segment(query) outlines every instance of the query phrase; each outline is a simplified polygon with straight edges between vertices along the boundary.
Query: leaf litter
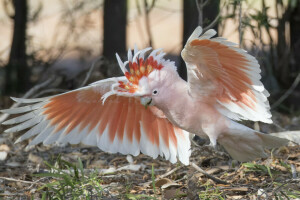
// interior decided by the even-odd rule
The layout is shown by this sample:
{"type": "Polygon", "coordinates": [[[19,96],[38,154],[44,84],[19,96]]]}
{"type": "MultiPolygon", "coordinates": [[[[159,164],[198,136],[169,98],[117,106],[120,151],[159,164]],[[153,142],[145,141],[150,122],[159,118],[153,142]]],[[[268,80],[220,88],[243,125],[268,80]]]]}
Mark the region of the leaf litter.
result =
{"type": "MultiPolygon", "coordinates": [[[[67,188],[73,186],[80,189],[71,191],[65,190],[62,198],[68,199],[75,195],[82,198],[95,199],[295,199],[300,198],[300,147],[293,145],[269,151],[271,156],[266,159],[259,159],[253,162],[241,163],[234,161],[224,152],[193,146],[190,161],[194,163],[208,174],[218,179],[223,180],[226,184],[217,183],[191,166],[185,166],[179,163],[173,164],[161,158],[156,159],[143,155],[135,157],[118,154],[111,154],[103,152],[97,148],[80,145],[67,145],[63,147],[39,145],[26,151],[25,148],[28,142],[23,142],[19,144],[13,144],[18,135],[2,133],[0,137],[0,198],[9,199],[24,198],[43,199],[51,199],[56,195],[55,191],[59,189],[57,184],[68,183],[67,188]]],[[[261,127],[266,132],[274,132],[275,128],[266,131],[265,124],[261,127]]]]}

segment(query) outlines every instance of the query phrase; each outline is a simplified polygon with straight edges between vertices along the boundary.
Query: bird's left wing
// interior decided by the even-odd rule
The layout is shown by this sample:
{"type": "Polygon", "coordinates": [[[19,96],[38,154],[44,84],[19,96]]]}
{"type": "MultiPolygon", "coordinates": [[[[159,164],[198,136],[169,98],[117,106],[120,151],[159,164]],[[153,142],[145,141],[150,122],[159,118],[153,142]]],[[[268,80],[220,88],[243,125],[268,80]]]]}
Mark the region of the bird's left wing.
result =
{"type": "Polygon", "coordinates": [[[203,29],[199,26],[189,38],[181,54],[186,63],[188,75],[188,81],[190,93],[195,99],[199,99],[215,106],[221,113],[230,118],[236,120],[244,119],[272,123],[269,104],[267,98],[269,95],[260,80],[260,67],[256,59],[245,51],[237,47],[234,43],[230,42],[221,37],[211,38],[217,33],[211,29],[201,35],[203,29]]]}
{"type": "Polygon", "coordinates": [[[2,123],[6,125],[13,125],[13,127],[6,130],[6,132],[15,132],[30,129],[16,141],[19,142],[34,136],[36,137],[28,145],[34,145],[43,142],[43,144],[62,143],[66,143],[77,144],[81,142],[88,145],[97,146],[104,151],[114,153],[119,152],[123,154],[128,154],[137,155],[141,152],[154,158],[160,155],[171,161],[172,163],[176,162],[178,157],[181,162],[185,164],[189,164],[190,148],[190,142],[187,133],[171,124],[167,119],[160,116],[159,110],[154,107],[145,109],[140,103],[139,98],[114,95],[110,95],[103,104],[102,100],[103,95],[111,90],[113,84],[117,81],[126,81],[125,77],[117,79],[107,79],[83,88],[59,95],[51,97],[35,99],[18,99],[14,98],[15,101],[28,104],[22,107],[4,110],[1,112],[12,114],[19,114],[19,116],[2,123]]]}

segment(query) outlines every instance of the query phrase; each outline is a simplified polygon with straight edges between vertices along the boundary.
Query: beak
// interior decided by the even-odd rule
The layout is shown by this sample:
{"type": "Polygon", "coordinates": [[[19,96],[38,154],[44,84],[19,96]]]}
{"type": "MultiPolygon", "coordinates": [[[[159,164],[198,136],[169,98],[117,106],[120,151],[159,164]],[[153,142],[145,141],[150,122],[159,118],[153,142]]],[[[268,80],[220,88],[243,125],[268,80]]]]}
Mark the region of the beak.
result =
{"type": "Polygon", "coordinates": [[[145,106],[145,108],[146,108],[151,105],[153,104],[151,104],[152,102],[152,98],[150,97],[141,97],[141,104],[145,106]]]}

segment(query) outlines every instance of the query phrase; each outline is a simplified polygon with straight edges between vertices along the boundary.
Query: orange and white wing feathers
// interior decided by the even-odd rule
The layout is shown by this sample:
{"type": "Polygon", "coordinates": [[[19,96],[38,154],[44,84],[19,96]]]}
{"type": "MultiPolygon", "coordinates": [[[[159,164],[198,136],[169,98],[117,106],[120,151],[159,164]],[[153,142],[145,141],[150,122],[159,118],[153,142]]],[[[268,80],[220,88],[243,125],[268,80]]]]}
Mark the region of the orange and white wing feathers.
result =
{"type": "Polygon", "coordinates": [[[152,113],[161,111],[155,108],[147,109],[141,105],[138,98],[113,95],[107,98],[104,105],[101,99],[103,95],[111,90],[111,85],[116,82],[108,80],[96,82],[96,84],[60,95],[52,97],[37,99],[14,99],[14,100],[28,105],[18,108],[3,110],[1,112],[12,114],[23,114],[2,124],[12,125],[16,125],[5,132],[17,132],[29,128],[29,130],[16,141],[19,142],[34,136],[36,137],[28,145],[35,145],[42,142],[45,144],[60,143],[66,143],[77,144],[81,142],[87,145],[97,146],[104,151],[114,153],[119,152],[123,154],[131,154],[136,156],[141,152],[154,158],[160,155],[171,161],[172,163],[176,162],[178,157],[181,162],[185,164],[189,164],[190,148],[190,143],[188,133],[174,126],[165,118],[158,117],[162,113],[152,113]]]}
{"type": "Polygon", "coordinates": [[[213,104],[221,113],[230,118],[236,120],[245,119],[255,121],[260,121],[268,123],[272,123],[271,116],[269,109],[270,107],[267,98],[269,94],[264,87],[260,80],[260,67],[256,59],[245,51],[236,47],[236,44],[228,41],[224,38],[218,37],[211,39],[217,32],[211,29],[201,35],[203,29],[199,26],[190,37],[181,54],[187,66],[188,76],[188,81],[191,93],[194,97],[213,104]]]}

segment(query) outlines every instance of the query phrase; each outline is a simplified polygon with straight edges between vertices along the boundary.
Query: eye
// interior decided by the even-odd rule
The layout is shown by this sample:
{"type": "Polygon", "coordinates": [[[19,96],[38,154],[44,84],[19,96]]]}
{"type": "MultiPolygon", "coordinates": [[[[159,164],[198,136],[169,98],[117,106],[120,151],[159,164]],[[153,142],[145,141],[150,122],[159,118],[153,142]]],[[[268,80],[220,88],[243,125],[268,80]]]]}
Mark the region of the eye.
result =
{"type": "Polygon", "coordinates": [[[159,94],[158,93],[158,90],[153,90],[152,94],[155,95],[159,94]]]}

